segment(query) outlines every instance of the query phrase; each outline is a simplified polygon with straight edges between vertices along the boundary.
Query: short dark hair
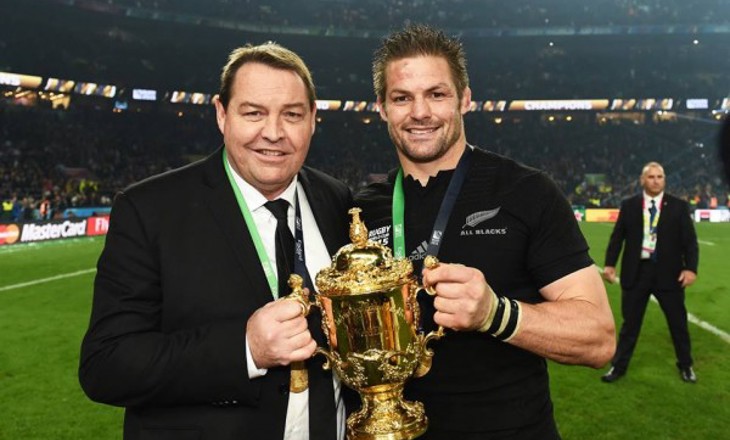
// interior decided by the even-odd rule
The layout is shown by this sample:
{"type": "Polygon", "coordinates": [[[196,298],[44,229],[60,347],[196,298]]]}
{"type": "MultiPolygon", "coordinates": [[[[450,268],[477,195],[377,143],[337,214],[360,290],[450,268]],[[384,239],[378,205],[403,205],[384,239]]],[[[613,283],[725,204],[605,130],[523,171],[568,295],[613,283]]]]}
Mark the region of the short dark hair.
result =
{"type": "Polygon", "coordinates": [[[402,30],[391,34],[384,39],[381,47],[375,50],[372,67],[374,91],[381,102],[385,102],[386,86],[386,69],[389,63],[405,58],[417,56],[435,56],[444,58],[448,63],[452,77],[457,89],[457,95],[461,100],[464,90],[470,85],[466,65],[466,55],[461,42],[457,39],[446,36],[443,31],[421,24],[413,24],[402,30]]]}
{"type": "Polygon", "coordinates": [[[303,81],[307,90],[308,99],[311,109],[316,105],[316,94],[311,72],[301,57],[292,51],[274,42],[267,42],[256,46],[248,44],[233,50],[229,56],[227,64],[223,67],[220,79],[219,99],[223,107],[227,108],[231,95],[231,91],[235,76],[240,67],[247,63],[259,63],[277,69],[292,71],[298,75],[303,81]]]}

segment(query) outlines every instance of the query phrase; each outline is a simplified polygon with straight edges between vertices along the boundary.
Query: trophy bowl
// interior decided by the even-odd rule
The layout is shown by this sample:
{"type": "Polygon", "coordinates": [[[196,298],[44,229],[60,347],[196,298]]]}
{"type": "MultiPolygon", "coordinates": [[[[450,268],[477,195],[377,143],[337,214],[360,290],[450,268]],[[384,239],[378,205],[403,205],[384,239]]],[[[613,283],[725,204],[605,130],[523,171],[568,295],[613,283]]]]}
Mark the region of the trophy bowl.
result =
{"type": "MultiPolygon", "coordinates": [[[[325,368],[332,368],[345,385],[357,391],[362,401],[361,410],[349,416],[347,422],[347,439],[395,440],[416,438],[426,431],[428,424],[422,403],[405,401],[402,395],[405,382],[412,377],[419,377],[427,373],[430,368],[433,352],[427,348],[428,341],[443,336],[443,328],[425,335],[417,329],[421,317],[416,295],[421,288],[414,277],[412,263],[407,259],[393,259],[391,249],[369,240],[367,230],[359,216],[360,208],[354,208],[349,211],[352,216],[350,231],[351,244],[342,247],[332,259],[332,265],[321,270],[316,277],[317,294],[314,299],[322,311],[322,327],[330,349],[318,348],[317,352],[327,357],[325,368]]],[[[439,263],[431,256],[426,263],[427,267],[432,267],[439,263]]]]}

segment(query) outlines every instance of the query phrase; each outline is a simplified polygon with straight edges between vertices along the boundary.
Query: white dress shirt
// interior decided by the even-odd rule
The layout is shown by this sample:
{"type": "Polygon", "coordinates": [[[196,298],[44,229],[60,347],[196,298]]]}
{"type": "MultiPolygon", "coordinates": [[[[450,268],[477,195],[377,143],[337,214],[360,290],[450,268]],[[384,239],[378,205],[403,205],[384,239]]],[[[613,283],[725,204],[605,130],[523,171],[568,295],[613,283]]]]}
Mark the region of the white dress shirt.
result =
{"type": "MultiPolygon", "coordinates": [[[[319,230],[305,193],[296,176],[279,198],[287,200],[290,204],[287,217],[290,230],[294,231],[295,212],[294,207],[294,198],[297,194],[300,207],[307,269],[312,280],[322,268],[330,265],[331,258],[319,230]]],[[[257,190],[237,174],[231,166],[232,173],[251,214],[271,264],[274,273],[276,273],[275,233],[277,221],[273,215],[264,205],[268,200],[257,190]]],[[[300,393],[289,393],[284,440],[309,440],[308,389],[300,393]]],[[[338,377],[333,373],[334,396],[337,415],[337,439],[345,439],[345,407],[340,395],[341,384],[338,377]]],[[[246,341],[247,366],[249,378],[254,379],[265,375],[268,370],[258,368],[253,361],[248,342],[246,341]]],[[[231,165],[226,157],[227,167],[231,165]]]]}
{"type": "MultiPolygon", "coordinates": [[[[661,211],[661,204],[663,197],[664,193],[662,192],[656,196],[652,197],[645,192],[643,192],[643,208],[644,228],[644,232],[645,240],[649,238],[650,230],[651,225],[647,223],[650,218],[650,214],[649,210],[652,204],[653,200],[657,209],[656,216],[657,222],[661,211]]],[[[650,259],[652,253],[642,248],[641,259],[650,259]]]]}

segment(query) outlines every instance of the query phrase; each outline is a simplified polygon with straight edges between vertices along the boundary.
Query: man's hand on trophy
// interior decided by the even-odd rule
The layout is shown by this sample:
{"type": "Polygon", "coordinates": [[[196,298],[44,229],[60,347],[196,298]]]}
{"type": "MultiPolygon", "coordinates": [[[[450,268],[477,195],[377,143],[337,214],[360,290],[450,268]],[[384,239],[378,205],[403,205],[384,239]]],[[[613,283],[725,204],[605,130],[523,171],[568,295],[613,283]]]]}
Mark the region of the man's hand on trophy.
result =
{"type": "Polygon", "coordinates": [[[423,270],[423,285],[435,287],[436,295],[434,302],[436,312],[433,318],[436,324],[458,331],[467,331],[480,329],[491,314],[495,302],[496,296],[481,272],[477,269],[458,264],[449,264],[441,263],[436,268],[423,270]]]}
{"type": "Polygon", "coordinates": [[[253,314],[247,324],[247,339],[253,360],[256,366],[263,369],[278,366],[284,366],[296,361],[302,361],[312,357],[316,349],[316,343],[309,332],[306,319],[303,315],[301,305],[298,301],[280,300],[268,303],[253,314]]]}

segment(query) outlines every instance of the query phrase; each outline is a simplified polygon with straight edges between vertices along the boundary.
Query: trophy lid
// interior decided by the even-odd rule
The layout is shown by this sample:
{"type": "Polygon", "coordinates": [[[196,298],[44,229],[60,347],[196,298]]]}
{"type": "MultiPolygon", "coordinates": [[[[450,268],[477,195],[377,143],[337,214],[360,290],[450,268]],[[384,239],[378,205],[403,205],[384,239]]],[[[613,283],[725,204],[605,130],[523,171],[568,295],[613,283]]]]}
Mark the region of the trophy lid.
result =
{"type": "Polygon", "coordinates": [[[361,209],[356,207],[349,210],[352,217],[350,225],[350,238],[352,243],[341,247],[332,259],[332,266],[321,269],[316,278],[316,283],[319,293],[326,296],[355,295],[385,290],[410,281],[413,268],[409,259],[393,259],[391,249],[378,243],[368,240],[368,230],[360,218],[361,209]]]}

